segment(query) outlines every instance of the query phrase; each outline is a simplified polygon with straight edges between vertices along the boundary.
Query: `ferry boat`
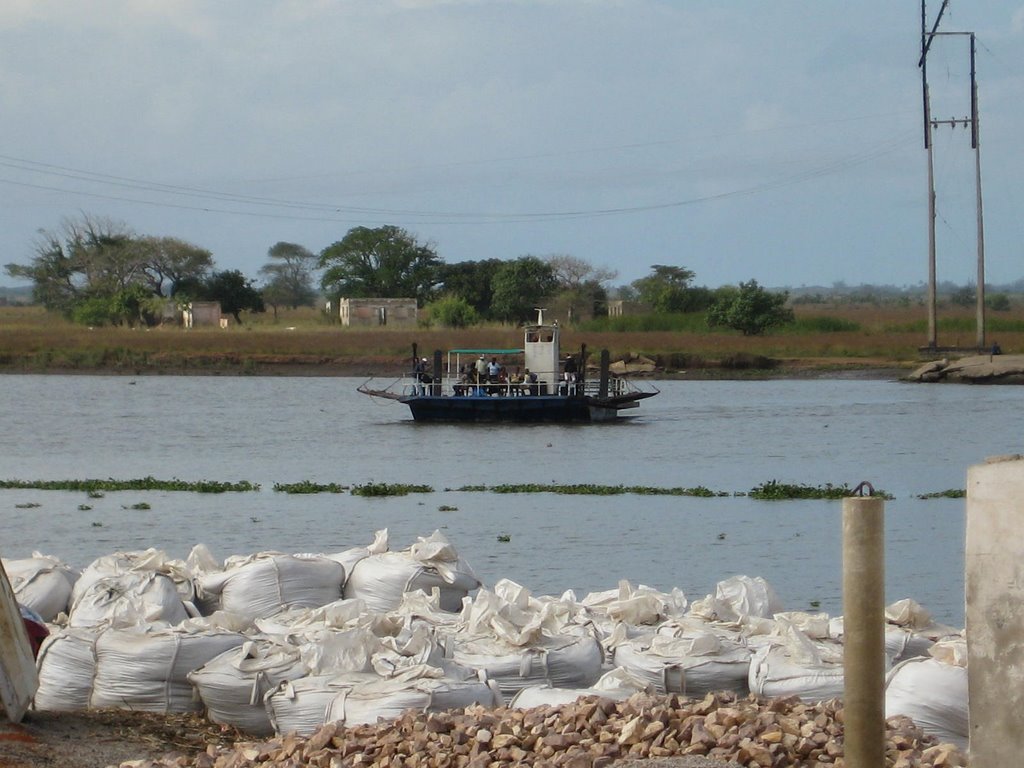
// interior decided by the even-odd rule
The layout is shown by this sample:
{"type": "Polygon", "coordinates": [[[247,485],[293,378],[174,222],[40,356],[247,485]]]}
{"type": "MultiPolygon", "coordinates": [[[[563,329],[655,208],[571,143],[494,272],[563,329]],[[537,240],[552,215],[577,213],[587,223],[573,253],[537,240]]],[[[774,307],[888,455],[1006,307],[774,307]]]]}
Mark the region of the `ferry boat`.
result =
{"type": "Polygon", "coordinates": [[[432,360],[419,357],[414,344],[412,372],[383,389],[373,388],[371,379],[357,389],[368,396],[396,400],[408,406],[415,422],[450,422],[583,423],[615,420],[623,411],[638,408],[640,401],[660,393],[655,387],[640,388],[628,379],[611,373],[608,351],[602,351],[596,379],[587,379],[586,346],[582,347],[578,359],[572,355],[560,359],[560,330],[557,321],[545,324],[541,308],[535,324],[524,326],[524,340],[522,349],[451,349],[446,354],[435,350],[432,360]]]}

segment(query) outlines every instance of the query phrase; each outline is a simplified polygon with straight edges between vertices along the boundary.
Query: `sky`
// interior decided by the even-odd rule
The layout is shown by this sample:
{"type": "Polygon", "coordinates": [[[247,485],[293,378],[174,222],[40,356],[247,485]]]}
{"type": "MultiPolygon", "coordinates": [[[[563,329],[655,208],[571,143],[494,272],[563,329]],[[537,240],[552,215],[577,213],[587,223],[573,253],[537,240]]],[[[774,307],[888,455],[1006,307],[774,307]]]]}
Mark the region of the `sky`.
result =
{"type": "MultiPolygon", "coordinates": [[[[693,269],[696,284],[713,287],[753,279],[766,286],[918,285],[928,277],[928,179],[922,115],[921,2],[911,0],[276,0],[3,0],[0,12],[0,264],[30,262],[41,236],[83,216],[112,220],[140,235],[177,237],[212,251],[217,269],[237,269],[255,279],[275,242],[293,242],[318,253],[357,226],[399,225],[448,262],[569,254],[616,273],[615,286],[644,277],[656,263],[693,269]]],[[[1016,145],[1024,122],[1024,0],[950,1],[938,31],[976,33],[987,283],[1024,279],[1024,152],[1016,145]]],[[[975,156],[968,131],[941,126],[934,133],[938,280],[968,285],[976,276],[975,156]]],[[[970,54],[966,35],[936,37],[927,59],[933,117],[958,120],[970,114],[970,54]]],[[[942,2],[930,0],[927,11],[930,27],[942,2]]]]}

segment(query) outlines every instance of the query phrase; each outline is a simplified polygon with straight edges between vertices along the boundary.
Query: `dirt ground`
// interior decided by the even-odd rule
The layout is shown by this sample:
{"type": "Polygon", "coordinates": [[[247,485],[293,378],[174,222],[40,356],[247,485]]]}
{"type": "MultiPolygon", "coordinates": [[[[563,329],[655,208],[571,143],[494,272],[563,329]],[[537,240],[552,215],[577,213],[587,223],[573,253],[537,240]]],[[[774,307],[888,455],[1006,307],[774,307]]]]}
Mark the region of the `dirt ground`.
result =
{"type": "Polygon", "coordinates": [[[205,751],[208,744],[227,745],[248,739],[233,728],[216,725],[202,716],[189,714],[156,714],[118,710],[100,710],[84,712],[29,712],[19,724],[10,723],[0,710],[0,768],[105,768],[119,765],[124,761],[160,757],[169,753],[192,755],[205,751]]]}

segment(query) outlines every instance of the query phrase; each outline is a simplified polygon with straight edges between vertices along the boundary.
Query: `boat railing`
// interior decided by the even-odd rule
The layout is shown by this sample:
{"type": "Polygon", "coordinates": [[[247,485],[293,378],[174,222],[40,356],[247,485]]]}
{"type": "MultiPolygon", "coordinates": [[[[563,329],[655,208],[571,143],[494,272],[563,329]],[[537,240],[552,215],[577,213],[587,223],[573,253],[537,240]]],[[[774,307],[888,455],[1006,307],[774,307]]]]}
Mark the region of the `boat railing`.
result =
{"type": "MultiPolygon", "coordinates": [[[[599,379],[566,380],[563,375],[552,376],[556,385],[548,390],[548,378],[539,376],[537,382],[511,381],[478,381],[467,380],[457,375],[443,375],[440,380],[422,381],[414,374],[410,374],[400,380],[401,393],[402,397],[425,396],[477,397],[492,396],[519,397],[538,396],[543,394],[574,395],[597,397],[602,393],[599,379]]],[[[625,378],[611,376],[608,380],[606,395],[612,397],[627,393],[632,387],[625,378]]]]}

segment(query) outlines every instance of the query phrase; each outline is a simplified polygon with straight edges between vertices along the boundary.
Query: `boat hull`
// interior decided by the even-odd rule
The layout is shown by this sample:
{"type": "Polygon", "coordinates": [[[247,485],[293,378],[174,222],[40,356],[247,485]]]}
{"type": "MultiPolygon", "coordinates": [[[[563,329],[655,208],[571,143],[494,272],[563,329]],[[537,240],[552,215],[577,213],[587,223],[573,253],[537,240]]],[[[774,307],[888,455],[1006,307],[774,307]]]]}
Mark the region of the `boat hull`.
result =
{"type": "Polygon", "coordinates": [[[584,423],[592,421],[587,398],[558,395],[538,395],[517,397],[489,396],[416,396],[401,399],[410,408],[414,421],[433,422],[500,422],[523,423],[584,423]]]}
{"type": "Polygon", "coordinates": [[[415,421],[432,422],[499,422],[522,423],[585,423],[611,421],[616,419],[621,411],[638,407],[640,400],[652,396],[657,392],[633,392],[626,395],[602,398],[582,395],[478,396],[419,395],[400,398],[408,406],[415,421]]]}

